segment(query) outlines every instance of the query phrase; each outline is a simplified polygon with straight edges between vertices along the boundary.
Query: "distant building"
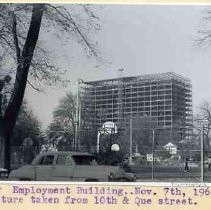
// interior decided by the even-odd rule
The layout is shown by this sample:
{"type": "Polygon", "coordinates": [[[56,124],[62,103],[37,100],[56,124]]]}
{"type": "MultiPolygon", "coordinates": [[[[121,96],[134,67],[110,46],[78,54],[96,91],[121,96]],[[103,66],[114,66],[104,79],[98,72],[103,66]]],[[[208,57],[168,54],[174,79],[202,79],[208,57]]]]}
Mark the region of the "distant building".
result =
{"type": "Polygon", "coordinates": [[[165,150],[166,148],[166,152],[167,151],[172,155],[178,154],[177,153],[177,146],[174,144],[170,142],[163,146],[164,148],[165,150]]]}
{"type": "MultiPolygon", "coordinates": [[[[83,128],[88,129],[98,129],[107,121],[111,121],[116,123],[119,129],[123,129],[128,128],[129,119],[131,118],[135,120],[141,119],[142,123],[146,123],[148,119],[153,125],[152,128],[171,131],[171,138],[173,136],[172,131],[179,133],[179,139],[178,141],[188,136],[190,132],[190,126],[192,123],[192,86],[190,80],[172,72],[166,73],[154,74],[131,77],[124,77],[83,83],[81,87],[81,119],[83,123],[83,128]]],[[[167,139],[168,143],[171,140],[167,139]]]]}

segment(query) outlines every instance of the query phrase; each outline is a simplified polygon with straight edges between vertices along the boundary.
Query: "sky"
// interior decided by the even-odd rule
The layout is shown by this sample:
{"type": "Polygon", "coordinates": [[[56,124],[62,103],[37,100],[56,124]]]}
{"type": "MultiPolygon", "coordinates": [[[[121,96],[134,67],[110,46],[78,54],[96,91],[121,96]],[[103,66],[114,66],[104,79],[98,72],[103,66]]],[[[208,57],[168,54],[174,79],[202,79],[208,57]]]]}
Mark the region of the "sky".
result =
{"type": "Polygon", "coordinates": [[[88,81],[98,80],[118,77],[118,69],[124,69],[123,76],[135,76],[145,74],[170,72],[174,72],[186,77],[192,81],[193,91],[193,108],[194,114],[198,112],[198,107],[206,100],[211,100],[211,46],[206,46],[202,47],[195,44],[199,36],[197,31],[204,29],[206,21],[203,19],[205,12],[209,7],[201,5],[132,5],[126,4],[122,5],[93,5],[94,9],[100,18],[101,30],[92,37],[97,41],[101,57],[106,61],[99,64],[94,59],[88,59],[80,46],[70,38],[70,44],[62,41],[51,34],[43,33],[39,41],[44,43],[54,55],[56,64],[62,69],[67,69],[66,78],[70,80],[68,87],[45,87],[43,92],[38,92],[27,86],[25,97],[45,128],[52,120],[52,113],[58,104],[60,99],[69,91],[75,92],[77,87],[77,82],[78,78],[88,81]]]}

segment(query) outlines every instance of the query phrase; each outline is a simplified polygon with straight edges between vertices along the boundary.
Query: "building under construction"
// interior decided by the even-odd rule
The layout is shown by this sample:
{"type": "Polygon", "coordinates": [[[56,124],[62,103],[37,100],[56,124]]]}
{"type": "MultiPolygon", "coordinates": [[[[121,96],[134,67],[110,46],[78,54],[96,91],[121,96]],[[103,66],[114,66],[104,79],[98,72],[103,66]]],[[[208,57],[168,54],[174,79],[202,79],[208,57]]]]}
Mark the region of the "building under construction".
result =
{"type": "Polygon", "coordinates": [[[126,77],[88,82],[83,83],[81,87],[81,120],[84,129],[100,129],[105,121],[110,121],[115,122],[120,130],[123,130],[128,128],[129,119],[140,120],[136,129],[141,129],[143,128],[142,124],[150,120],[151,128],[159,130],[166,130],[179,132],[179,140],[186,139],[191,129],[190,128],[192,121],[192,86],[190,80],[172,72],[167,73],[153,74],[130,77],[126,77]]]}

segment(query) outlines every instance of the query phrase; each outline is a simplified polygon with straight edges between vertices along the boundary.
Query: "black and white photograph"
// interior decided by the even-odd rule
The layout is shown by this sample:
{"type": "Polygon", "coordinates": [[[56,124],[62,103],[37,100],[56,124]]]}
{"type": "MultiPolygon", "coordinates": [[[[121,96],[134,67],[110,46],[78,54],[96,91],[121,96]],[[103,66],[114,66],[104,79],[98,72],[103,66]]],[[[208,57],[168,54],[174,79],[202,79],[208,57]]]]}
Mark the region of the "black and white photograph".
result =
{"type": "Polygon", "coordinates": [[[68,181],[93,182],[211,182],[211,38],[211,5],[117,4],[34,4],[0,3],[0,180],[19,181],[68,181]]]}

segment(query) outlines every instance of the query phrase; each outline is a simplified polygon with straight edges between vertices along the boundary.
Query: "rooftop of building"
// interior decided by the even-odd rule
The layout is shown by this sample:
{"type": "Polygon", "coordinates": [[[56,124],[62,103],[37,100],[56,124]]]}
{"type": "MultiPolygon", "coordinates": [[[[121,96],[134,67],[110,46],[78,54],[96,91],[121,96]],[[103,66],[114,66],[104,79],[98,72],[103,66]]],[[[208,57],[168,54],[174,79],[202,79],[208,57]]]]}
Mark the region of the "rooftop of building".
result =
{"type": "Polygon", "coordinates": [[[183,83],[189,84],[189,85],[191,84],[191,80],[185,77],[180,75],[173,72],[167,72],[165,73],[149,74],[136,76],[128,77],[122,77],[110,79],[106,79],[102,80],[91,81],[85,82],[86,84],[91,85],[95,85],[99,83],[100,84],[104,83],[115,82],[119,81],[123,82],[140,81],[144,81],[144,82],[148,81],[150,82],[157,81],[174,80],[179,81],[183,83]]]}

